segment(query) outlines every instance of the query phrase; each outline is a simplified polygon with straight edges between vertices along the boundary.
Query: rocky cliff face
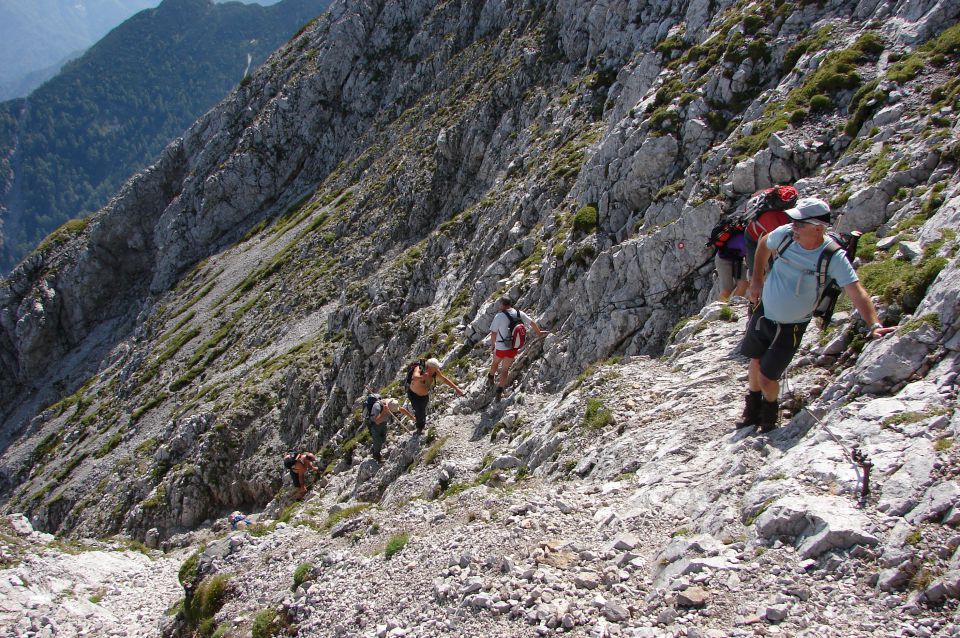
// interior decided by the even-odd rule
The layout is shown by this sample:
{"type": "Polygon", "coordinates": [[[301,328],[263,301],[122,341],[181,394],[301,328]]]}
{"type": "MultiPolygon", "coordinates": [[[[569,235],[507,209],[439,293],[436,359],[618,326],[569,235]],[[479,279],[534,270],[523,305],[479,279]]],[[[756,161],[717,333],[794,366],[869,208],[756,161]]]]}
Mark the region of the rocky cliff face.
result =
{"type": "MultiPolygon", "coordinates": [[[[323,527],[329,508],[377,503],[383,515],[325,542],[329,551],[346,551],[345,535],[370,546],[378,525],[430,536],[420,525],[466,514],[429,500],[454,486],[477,489],[473,520],[509,510],[519,529],[541,529],[575,544],[542,547],[520,532],[510,569],[469,558],[415,573],[439,579],[432,593],[415,588],[411,601],[432,597],[430,618],[404,617],[383,633],[436,621],[436,635],[456,635],[443,610],[469,608],[510,635],[515,622],[599,633],[674,625],[681,616],[672,593],[699,584],[730,589],[719,616],[684,621],[719,630],[731,623],[779,622],[797,604],[831,636],[830,596],[799,577],[784,586],[778,598],[754,620],[737,603],[775,589],[765,570],[824,569],[846,583],[864,577],[891,594],[889,619],[867,629],[875,599],[842,589],[858,606],[848,634],[895,631],[902,611],[921,615],[956,594],[956,424],[958,158],[958,7],[944,2],[777,3],[531,2],[343,2],[272,57],[251,80],[168,147],[158,163],[131,181],[89,225],[55,241],[13,273],[0,294],[0,396],[3,400],[2,487],[7,511],[26,511],[36,527],[84,537],[122,532],[170,547],[199,540],[187,533],[236,508],[323,527]],[[896,335],[868,345],[845,310],[828,331],[813,331],[790,373],[792,421],[771,439],[731,433],[746,365],[733,354],[737,329],[714,330],[731,311],[714,305],[685,326],[677,323],[710,301],[712,284],[705,240],[714,221],[754,191],[781,180],[832,202],[840,228],[863,230],[858,269],[896,335]],[[365,385],[400,396],[401,367],[419,353],[438,356],[469,397],[436,396],[434,439],[394,438],[384,467],[368,462],[357,410],[365,385]],[[518,358],[517,394],[507,403],[491,403],[484,381],[487,350],[483,344],[495,299],[506,292],[554,331],[518,358]],[[324,477],[309,506],[285,510],[278,455],[291,446],[319,450],[324,477]],[[602,604],[575,600],[570,560],[537,577],[537,564],[567,551],[606,587],[602,604]],[[861,484],[849,458],[855,446],[874,459],[874,496],[853,508],[861,484]],[[626,559],[605,544],[618,532],[652,530],[643,551],[626,559]],[[493,476],[530,496],[502,503],[493,476]],[[680,529],[708,538],[670,545],[670,535],[680,529]],[[643,592],[649,606],[632,608],[625,598],[643,592]],[[571,500],[552,505],[553,492],[570,487],[571,500]],[[541,586],[559,578],[546,601],[541,586]],[[553,510],[574,512],[567,526],[553,510]]],[[[315,601],[275,601],[292,620],[330,626],[318,608],[343,582],[324,580],[315,601]]],[[[233,570],[242,540],[217,546],[195,577],[233,570]]],[[[423,556],[467,541],[453,532],[424,541],[423,556]]],[[[245,595],[217,619],[252,610],[245,595]]],[[[370,566],[356,555],[326,565],[370,566]]],[[[241,551],[275,551],[269,539],[241,551]]],[[[938,618],[911,631],[947,628],[938,618]]]]}

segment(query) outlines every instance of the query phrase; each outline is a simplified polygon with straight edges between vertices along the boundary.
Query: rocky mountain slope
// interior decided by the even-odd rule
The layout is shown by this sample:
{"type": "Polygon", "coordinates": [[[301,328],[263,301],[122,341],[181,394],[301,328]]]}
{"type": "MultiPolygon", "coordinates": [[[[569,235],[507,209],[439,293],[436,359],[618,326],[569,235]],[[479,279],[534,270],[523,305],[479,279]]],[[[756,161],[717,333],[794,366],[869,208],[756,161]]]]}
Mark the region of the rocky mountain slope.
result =
{"type": "Polygon", "coordinates": [[[11,274],[0,296],[1,490],[6,512],[25,512],[37,529],[79,539],[122,533],[170,551],[210,544],[181,571],[192,598],[163,625],[165,633],[238,634],[294,623],[309,635],[533,635],[566,629],[577,635],[953,635],[958,586],[956,449],[958,150],[959,6],[943,2],[462,3],[343,2],[269,59],[251,80],[199,121],[84,226],[62,229],[11,274]],[[721,214],[773,181],[794,181],[801,193],[831,200],[839,228],[864,230],[857,268],[895,335],[866,344],[857,317],[845,313],[825,332],[811,330],[791,371],[784,427],[768,438],[731,430],[740,405],[745,363],[734,354],[744,309],[710,305],[712,282],[704,240],[721,214]],[[420,354],[438,356],[469,396],[434,396],[433,432],[422,440],[392,433],[389,458],[381,468],[369,460],[358,407],[366,385],[399,397],[403,364],[420,354]],[[506,292],[554,331],[520,357],[513,396],[496,403],[484,383],[487,349],[482,343],[497,297],[506,292]],[[304,504],[290,503],[279,460],[289,447],[318,450],[323,476],[304,504]],[[215,540],[227,512],[258,512],[256,533],[215,540]],[[850,460],[855,447],[872,459],[871,494],[861,502],[862,470],[850,460]],[[314,584],[286,595],[299,564],[299,580],[314,584]]]}
{"type": "MultiPolygon", "coordinates": [[[[469,397],[436,414],[428,437],[391,433],[386,462],[341,463],[300,503],[282,497],[257,516],[252,530],[231,532],[224,522],[162,542],[167,554],[145,551],[153,562],[116,541],[48,547],[38,559],[38,534],[13,518],[21,533],[4,549],[11,566],[5,613],[17,636],[50,626],[55,636],[85,629],[116,635],[143,635],[143,627],[163,627],[165,635],[275,635],[292,625],[304,636],[518,636],[568,633],[573,636],[751,636],[755,635],[826,636],[955,635],[960,556],[957,549],[957,507],[943,514],[956,493],[927,470],[957,467],[957,449],[941,443],[960,435],[960,422],[944,414],[943,405],[957,405],[953,381],[915,381],[891,396],[860,398],[828,410],[821,403],[769,437],[731,428],[746,375],[733,352],[746,323],[745,307],[713,304],[685,325],[663,359],[636,356],[608,362],[557,394],[518,392],[505,401],[476,411],[469,397]],[[876,463],[872,495],[860,500],[862,481],[848,454],[855,445],[871,452],[876,463]],[[95,560],[99,563],[68,592],[54,574],[95,560]],[[196,593],[185,608],[177,578],[196,593]],[[138,610],[138,618],[111,615],[125,608],[138,610]],[[366,495],[385,490],[374,504],[366,495]]],[[[790,373],[794,388],[838,390],[845,386],[822,368],[803,365],[790,373]]],[[[816,349],[820,334],[811,334],[805,348],[816,349]]],[[[880,354],[883,344],[871,344],[865,355],[880,354]]],[[[470,394],[484,392],[478,380],[470,394]]]]}
{"type": "Polygon", "coordinates": [[[142,11],[120,25],[27,98],[0,103],[0,269],[6,273],[54,229],[70,220],[70,229],[85,224],[78,220],[102,206],[133,173],[152,162],[166,145],[252,72],[268,55],[326,8],[329,0],[288,0],[271,8],[234,2],[220,6],[209,0],[167,0],[155,9],[142,11]]]}

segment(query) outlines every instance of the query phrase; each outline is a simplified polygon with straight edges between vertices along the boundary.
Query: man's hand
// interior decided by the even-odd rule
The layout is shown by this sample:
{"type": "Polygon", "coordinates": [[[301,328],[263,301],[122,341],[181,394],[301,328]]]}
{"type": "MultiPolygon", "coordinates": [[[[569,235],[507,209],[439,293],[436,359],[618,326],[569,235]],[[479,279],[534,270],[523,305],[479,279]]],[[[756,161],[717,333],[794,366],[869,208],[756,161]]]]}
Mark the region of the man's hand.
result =
{"type": "Polygon", "coordinates": [[[746,297],[751,303],[756,304],[760,302],[763,285],[762,281],[759,282],[751,280],[751,284],[746,292],[746,297]]]}
{"type": "Polygon", "coordinates": [[[873,327],[870,331],[870,336],[877,339],[881,338],[887,334],[891,333],[897,330],[896,326],[891,327],[873,327]]]}

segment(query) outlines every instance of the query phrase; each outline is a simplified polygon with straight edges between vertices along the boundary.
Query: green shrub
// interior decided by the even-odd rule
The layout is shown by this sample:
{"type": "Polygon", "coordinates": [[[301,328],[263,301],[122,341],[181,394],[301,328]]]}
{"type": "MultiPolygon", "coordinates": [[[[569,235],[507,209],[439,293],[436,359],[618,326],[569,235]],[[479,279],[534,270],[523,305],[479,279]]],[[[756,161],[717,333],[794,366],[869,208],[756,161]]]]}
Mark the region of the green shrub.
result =
{"type": "Polygon", "coordinates": [[[587,429],[598,430],[603,428],[610,424],[613,420],[612,412],[608,409],[600,398],[592,398],[587,400],[587,407],[581,424],[587,429]]]}
{"type": "Polygon", "coordinates": [[[929,325],[938,331],[942,328],[938,313],[926,313],[921,316],[912,318],[898,328],[896,334],[900,336],[921,328],[925,325],[929,325]]]}
{"type": "Polygon", "coordinates": [[[718,314],[718,318],[723,321],[732,322],[737,320],[737,317],[733,310],[730,306],[723,306],[720,310],[718,314]]]}
{"type": "Polygon", "coordinates": [[[684,185],[685,180],[681,178],[659,189],[654,196],[654,201],[658,202],[666,198],[674,195],[682,190],[684,185]]]}
{"type": "Polygon", "coordinates": [[[590,233],[595,231],[598,225],[598,213],[597,209],[594,205],[588,204],[581,207],[574,216],[573,221],[574,228],[584,233],[590,233]]]}
{"type": "Polygon", "coordinates": [[[52,247],[58,246],[83,233],[86,229],[92,220],[91,216],[87,218],[68,220],[48,235],[37,247],[32,254],[42,253],[52,247]]]}
{"type": "Polygon", "coordinates": [[[385,559],[389,560],[396,554],[403,550],[403,549],[409,541],[409,534],[405,533],[401,533],[393,536],[389,539],[384,549],[384,555],[385,559]]]}
{"type": "MultiPolygon", "coordinates": [[[[860,238],[857,245],[856,257],[865,262],[873,260],[877,249],[878,239],[875,232],[869,232],[863,234],[860,238]]],[[[831,209],[835,209],[832,202],[830,203],[831,209]]]]}
{"type": "Polygon", "coordinates": [[[808,111],[804,109],[797,109],[791,113],[790,119],[790,123],[796,126],[802,124],[808,115],[808,111]]]}
{"type": "Polygon", "coordinates": [[[449,437],[445,435],[436,441],[425,451],[422,459],[424,464],[430,464],[435,461],[443,447],[446,443],[449,437]]]}
{"type": "Polygon", "coordinates": [[[911,313],[919,304],[929,286],[948,262],[946,258],[940,257],[926,258],[916,265],[906,261],[890,259],[868,263],[861,267],[859,273],[864,286],[871,293],[880,296],[885,303],[898,303],[906,313],[911,313]]]}
{"type": "Polygon", "coordinates": [[[802,40],[789,48],[786,53],[781,68],[781,72],[785,74],[793,70],[800,57],[809,51],[818,51],[824,49],[835,29],[833,25],[828,25],[819,29],[816,33],[802,40]]]}
{"type": "Polygon", "coordinates": [[[929,41],[907,56],[893,64],[887,72],[886,78],[894,82],[903,83],[913,79],[929,63],[935,63],[940,57],[957,53],[960,49],[960,24],[955,24],[943,32],[936,38],[929,41]]]}
{"type": "Polygon", "coordinates": [[[687,316],[689,317],[684,317],[677,321],[671,330],[668,340],[671,343],[673,343],[677,335],[689,322],[693,320],[694,316],[687,316]]]}
{"type": "Polygon", "coordinates": [[[307,577],[311,574],[313,567],[312,563],[304,562],[299,565],[295,570],[293,576],[293,584],[290,591],[294,591],[307,580],[307,577]]]}
{"type": "Polygon", "coordinates": [[[718,132],[725,131],[730,124],[730,119],[719,110],[711,110],[706,113],[705,117],[709,126],[713,131],[718,132]]]}
{"type": "Polygon", "coordinates": [[[257,613],[251,626],[251,638],[271,638],[278,635],[281,629],[280,623],[278,621],[278,612],[272,608],[266,608],[257,613]]]}
{"type": "Polygon", "coordinates": [[[812,112],[825,112],[834,108],[833,100],[829,96],[822,94],[818,94],[811,97],[809,105],[812,112]]]}
{"type": "Polygon", "coordinates": [[[205,548],[202,546],[199,550],[190,556],[181,566],[178,573],[178,579],[181,586],[185,586],[190,583],[194,582],[196,578],[199,560],[205,548]]]}
{"type": "Polygon", "coordinates": [[[771,53],[769,48],[765,42],[761,40],[755,40],[747,45],[747,57],[757,62],[761,61],[768,62],[771,58],[771,53]]]}
{"type": "Polygon", "coordinates": [[[663,40],[655,46],[655,51],[656,51],[664,55],[670,55],[675,50],[682,50],[687,48],[687,44],[680,35],[673,35],[663,40]]]}
{"type": "Polygon", "coordinates": [[[886,91],[878,90],[879,80],[873,80],[860,88],[854,95],[849,106],[848,110],[852,115],[845,126],[845,132],[852,136],[857,134],[865,122],[872,117],[877,110],[886,102],[887,96],[886,91]]]}
{"type": "Polygon", "coordinates": [[[830,200],[829,205],[831,209],[835,211],[845,205],[850,198],[852,194],[850,191],[845,189],[840,193],[836,196],[830,200]]]}
{"type": "Polygon", "coordinates": [[[324,528],[328,530],[341,521],[351,517],[363,511],[371,506],[369,503],[361,503],[350,507],[342,509],[329,516],[323,526],[324,528]]]}
{"type": "Polygon", "coordinates": [[[196,627],[200,636],[210,636],[216,629],[213,618],[222,607],[225,602],[230,577],[225,574],[217,574],[204,579],[196,588],[192,597],[187,600],[184,607],[185,614],[191,626],[196,627]]]}
{"type": "Polygon", "coordinates": [[[752,35],[756,33],[766,24],[766,20],[763,16],[751,14],[744,17],[743,24],[744,32],[749,35],[752,35]]]}
{"type": "Polygon", "coordinates": [[[648,120],[651,130],[673,130],[677,124],[678,116],[676,112],[665,107],[656,109],[648,116],[648,120]]]}
{"type": "Polygon", "coordinates": [[[766,145],[770,135],[789,126],[789,117],[795,110],[809,106],[812,98],[819,94],[831,94],[843,90],[856,88],[862,80],[855,70],[857,64],[869,60],[876,49],[877,36],[869,33],[862,36],[849,48],[831,53],[825,58],[817,70],[809,74],[801,85],[791,90],[784,102],[775,101],[767,104],[761,117],[754,123],[753,132],[735,142],[735,149],[744,156],[752,155],[766,145]]]}
{"type": "Polygon", "coordinates": [[[94,453],[94,457],[99,459],[105,456],[111,452],[122,442],[123,434],[122,432],[116,432],[97,450],[94,453]]]}

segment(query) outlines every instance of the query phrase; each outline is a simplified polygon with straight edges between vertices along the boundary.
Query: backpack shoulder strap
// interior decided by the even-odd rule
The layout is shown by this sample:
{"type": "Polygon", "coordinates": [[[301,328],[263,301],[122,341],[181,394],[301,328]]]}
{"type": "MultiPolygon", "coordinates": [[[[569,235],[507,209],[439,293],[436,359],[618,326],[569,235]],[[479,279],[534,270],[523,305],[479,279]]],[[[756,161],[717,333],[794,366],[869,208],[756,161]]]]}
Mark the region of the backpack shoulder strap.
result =
{"type": "Polygon", "coordinates": [[[777,247],[775,254],[777,257],[781,257],[790,246],[793,242],[793,237],[789,234],[787,234],[777,247]]]}
{"type": "Polygon", "coordinates": [[[822,249],[818,258],[816,271],[817,275],[817,288],[818,294],[826,286],[828,279],[828,270],[830,261],[836,253],[841,251],[841,247],[833,238],[829,238],[826,244],[822,249]]]}
{"type": "Polygon", "coordinates": [[[506,337],[498,330],[498,338],[505,341],[509,340],[510,334],[512,332],[513,320],[508,312],[503,310],[499,310],[497,314],[503,314],[506,318],[508,322],[507,329],[508,329],[508,333],[506,337]]]}

